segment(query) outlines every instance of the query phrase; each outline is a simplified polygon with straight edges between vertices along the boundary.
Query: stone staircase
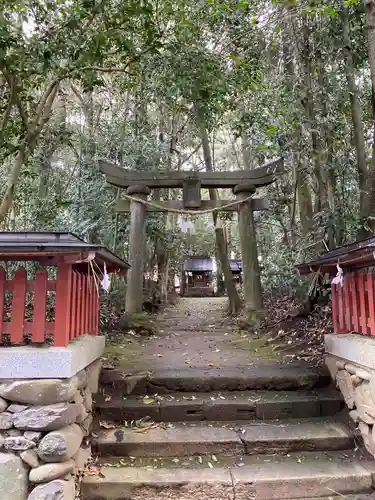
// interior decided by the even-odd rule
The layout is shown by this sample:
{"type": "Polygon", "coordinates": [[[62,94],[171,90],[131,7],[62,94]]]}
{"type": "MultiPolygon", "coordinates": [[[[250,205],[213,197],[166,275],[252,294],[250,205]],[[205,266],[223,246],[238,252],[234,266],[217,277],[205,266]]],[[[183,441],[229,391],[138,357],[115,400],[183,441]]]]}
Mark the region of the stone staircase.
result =
{"type": "Polygon", "coordinates": [[[101,474],[84,476],[81,486],[82,500],[267,500],[324,498],[371,499],[373,466],[363,458],[356,435],[347,427],[344,406],[340,393],[332,388],[328,372],[309,369],[306,364],[286,363],[275,357],[272,349],[253,333],[239,332],[231,323],[223,321],[226,298],[182,299],[158,319],[159,333],[151,338],[121,337],[119,345],[110,348],[108,352],[115,350],[117,368],[101,370],[101,390],[96,399],[96,425],[93,448],[101,468],[101,474]]]}
{"type": "Polygon", "coordinates": [[[339,393],[328,385],[328,376],[300,367],[279,366],[274,371],[269,367],[255,367],[247,376],[210,374],[185,371],[130,377],[117,370],[104,370],[102,374],[102,391],[96,401],[97,423],[93,447],[102,466],[101,475],[84,477],[82,488],[82,500],[188,500],[198,498],[202,500],[260,500],[326,498],[371,498],[372,472],[368,462],[358,460],[355,451],[357,444],[352,433],[342,420],[340,413],[344,406],[339,393]],[[100,429],[99,422],[106,423],[114,421],[116,428],[100,429]]]}

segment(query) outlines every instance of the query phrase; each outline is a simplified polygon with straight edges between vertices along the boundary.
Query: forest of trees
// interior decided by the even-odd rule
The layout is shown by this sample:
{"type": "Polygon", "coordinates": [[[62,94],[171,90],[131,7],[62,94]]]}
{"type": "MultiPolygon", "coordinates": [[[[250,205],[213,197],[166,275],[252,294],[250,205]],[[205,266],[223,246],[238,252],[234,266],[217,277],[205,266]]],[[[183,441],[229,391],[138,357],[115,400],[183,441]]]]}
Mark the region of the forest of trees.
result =
{"type": "MultiPolygon", "coordinates": [[[[264,287],[295,287],[297,279],[293,265],[338,245],[372,234],[375,220],[375,0],[158,0],[3,0],[0,18],[0,231],[53,230],[71,231],[93,242],[100,242],[127,258],[128,215],[115,215],[114,202],[121,193],[106,183],[98,168],[98,159],[105,158],[128,169],[143,170],[213,169],[220,170],[252,169],[282,156],[286,172],[266,190],[272,209],[256,215],[257,234],[264,287]]],[[[196,218],[194,234],[185,234],[176,215],[151,214],[147,217],[148,268],[178,269],[183,253],[215,254],[215,233],[211,216],[196,218]]],[[[239,254],[237,226],[227,213],[215,221],[225,232],[228,250],[239,254]]],[[[165,198],[169,193],[161,191],[158,196],[165,198]]]]}

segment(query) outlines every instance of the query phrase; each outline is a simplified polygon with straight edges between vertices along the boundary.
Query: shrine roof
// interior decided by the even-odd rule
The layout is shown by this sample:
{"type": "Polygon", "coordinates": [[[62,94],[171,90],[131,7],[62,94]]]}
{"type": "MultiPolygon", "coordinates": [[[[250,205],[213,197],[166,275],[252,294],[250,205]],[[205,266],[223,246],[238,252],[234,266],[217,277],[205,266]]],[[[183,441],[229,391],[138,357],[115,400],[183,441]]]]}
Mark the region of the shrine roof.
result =
{"type": "Polygon", "coordinates": [[[211,258],[209,257],[187,257],[184,261],[183,268],[185,271],[196,272],[202,272],[206,271],[211,272],[213,271],[213,262],[211,258]]]}
{"type": "Polygon", "coordinates": [[[355,270],[372,266],[375,266],[375,237],[370,238],[354,242],[347,245],[341,246],[324,253],[317,259],[313,261],[299,264],[296,267],[300,275],[305,275],[317,271],[331,273],[336,273],[336,265],[338,264],[347,271],[355,270]]]}
{"type": "Polygon", "coordinates": [[[230,265],[231,271],[236,272],[241,272],[242,270],[242,261],[237,259],[231,259],[230,261],[230,265]]]}
{"type": "Polygon", "coordinates": [[[130,268],[130,265],[105,247],[103,245],[88,243],[72,233],[64,232],[0,232],[0,261],[35,261],[42,262],[47,265],[56,265],[57,262],[64,260],[71,263],[78,263],[87,262],[94,257],[96,262],[101,268],[105,264],[109,272],[118,271],[125,271],[130,268]]]}

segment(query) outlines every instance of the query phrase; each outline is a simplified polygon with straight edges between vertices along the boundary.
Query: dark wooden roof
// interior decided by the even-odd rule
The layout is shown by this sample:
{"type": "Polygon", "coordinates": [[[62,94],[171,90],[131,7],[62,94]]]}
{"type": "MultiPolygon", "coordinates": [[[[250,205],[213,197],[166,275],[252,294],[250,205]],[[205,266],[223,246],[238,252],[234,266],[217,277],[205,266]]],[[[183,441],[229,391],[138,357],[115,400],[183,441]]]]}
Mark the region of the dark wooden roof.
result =
{"type": "Polygon", "coordinates": [[[364,268],[375,265],[375,236],[367,239],[355,242],[344,246],[338,247],[321,255],[318,259],[310,262],[297,265],[296,267],[300,275],[305,275],[320,270],[321,272],[336,273],[336,265],[340,263],[340,266],[348,271],[364,268]]]}
{"type": "MultiPolygon", "coordinates": [[[[213,271],[213,261],[211,257],[199,257],[193,256],[195,257],[186,257],[184,261],[184,270],[192,272],[202,272],[206,271],[211,272],[213,271]]],[[[242,272],[242,261],[238,259],[232,259],[228,262],[230,262],[230,267],[233,272],[242,272]]]]}
{"type": "Polygon", "coordinates": [[[230,262],[230,267],[232,272],[241,272],[242,270],[242,261],[237,259],[231,259],[230,262]]]}
{"type": "Polygon", "coordinates": [[[35,261],[42,262],[49,265],[56,265],[57,262],[63,260],[73,263],[78,263],[83,261],[88,258],[89,254],[95,253],[95,261],[98,265],[103,267],[105,263],[109,272],[117,271],[119,272],[128,270],[130,265],[102,245],[88,243],[71,233],[61,232],[0,232],[0,261],[35,261]]]}
{"type": "Polygon", "coordinates": [[[213,272],[213,260],[209,257],[186,257],[184,261],[183,267],[184,271],[197,272],[213,272]]]}

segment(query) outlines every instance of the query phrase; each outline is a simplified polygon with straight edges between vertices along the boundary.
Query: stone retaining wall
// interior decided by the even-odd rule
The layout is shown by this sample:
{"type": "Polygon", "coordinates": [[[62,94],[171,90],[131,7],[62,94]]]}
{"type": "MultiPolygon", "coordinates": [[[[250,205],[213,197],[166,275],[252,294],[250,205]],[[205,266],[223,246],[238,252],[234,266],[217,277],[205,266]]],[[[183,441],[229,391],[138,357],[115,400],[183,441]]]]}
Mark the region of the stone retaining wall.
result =
{"type": "Polygon", "coordinates": [[[56,379],[0,380],[0,489],[4,492],[3,484],[9,485],[5,489],[7,496],[11,493],[11,500],[45,500],[53,498],[75,500],[75,484],[74,473],[85,465],[91,454],[89,439],[93,418],[92,413],[92,394],[98,391],[98,386],[101,364],[100,360],[96,360],[84,369],[68,379],[56,379]]]}
{"type": "Polygon", "coordinates": [[[326,335],[325,341],[327,354],[325,361],[332,377],[343,396],[351,418],[357,425],[363,438],[364,444],[369,453],[375,457],[375,341],[374,337],[365,337],[354,334],[326,335]]]}

